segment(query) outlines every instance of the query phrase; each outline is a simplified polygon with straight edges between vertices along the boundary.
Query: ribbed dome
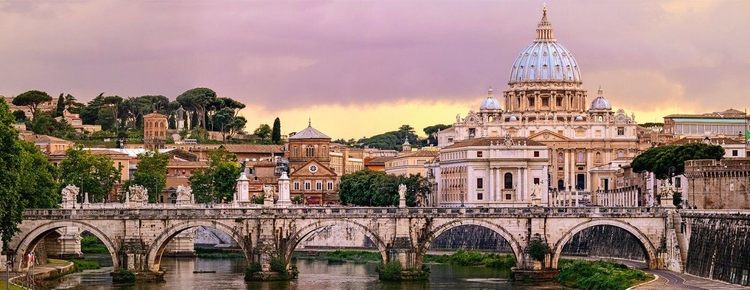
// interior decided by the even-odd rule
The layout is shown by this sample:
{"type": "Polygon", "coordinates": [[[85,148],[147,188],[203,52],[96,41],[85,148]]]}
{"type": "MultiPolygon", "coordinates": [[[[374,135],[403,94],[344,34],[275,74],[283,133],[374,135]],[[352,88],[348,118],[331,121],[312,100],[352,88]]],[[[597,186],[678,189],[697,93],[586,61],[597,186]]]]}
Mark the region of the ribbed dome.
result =
{"type": "Polygon", "coordinates": [[[546,8],[543,11],[543,16],[537,28],[537,37],[533,42],[520,52],[514,63],[510,73],[509,84],[518,83],[544,81],[582,82],[581,74],[576,61],[568,50],[554,39],[551,24],[547,19],[546,8]]]}
{"type": "Polygon", "coordinates": [[[611,110],[611,106],[608,100],[606,100],[603,96],[603,92],[601,88],[601,86],[598,91],[598,96],[592,102],[590,108],[590,110],[611,110]]]}
{"type": "Polygon", "coordinates": [[[501,109],[501,105],[499,101],[498,100],[494,98],[493,94],[494,94],[492,89],[489,89],[488,93],[488,97],[483,101],[480,107],[480,110],[499,110],[501,109]]]}

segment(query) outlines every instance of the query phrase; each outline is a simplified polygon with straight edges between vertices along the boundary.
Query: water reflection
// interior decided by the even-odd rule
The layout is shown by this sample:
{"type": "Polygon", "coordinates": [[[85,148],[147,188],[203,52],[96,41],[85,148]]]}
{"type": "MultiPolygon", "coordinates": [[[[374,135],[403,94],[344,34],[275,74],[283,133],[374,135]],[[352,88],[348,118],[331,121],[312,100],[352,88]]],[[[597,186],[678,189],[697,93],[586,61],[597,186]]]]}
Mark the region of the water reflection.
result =
{"type": "Polygon", "coordinates": [[[419,282],[385,283],[379,281],[375,269],[376,263],[329,263],[325,261],[300,260],[294,262],[301,273],[296,281],[272,282],[244,282],[244,271],[246,264],[245,259],[223,259],[177,258],[163,257],[161,266],[164,271],[166,283],[138,283],[134,285],[113,285],[110,275],[111,268],[73,274],[62,278],[56,289],[174,290],[191,289],[265,289],[269,290],[284,289],[373,289],[396,290],[447,289],[559,289],[556,284],[534,285],[518,285],[508,281],[509,271],[482,267],[466,267],[446,265],[430,265],[431,276],[429,281],[419,282]],[[194,273],[194,271],[216,271],[216,273],[194,273]]]}

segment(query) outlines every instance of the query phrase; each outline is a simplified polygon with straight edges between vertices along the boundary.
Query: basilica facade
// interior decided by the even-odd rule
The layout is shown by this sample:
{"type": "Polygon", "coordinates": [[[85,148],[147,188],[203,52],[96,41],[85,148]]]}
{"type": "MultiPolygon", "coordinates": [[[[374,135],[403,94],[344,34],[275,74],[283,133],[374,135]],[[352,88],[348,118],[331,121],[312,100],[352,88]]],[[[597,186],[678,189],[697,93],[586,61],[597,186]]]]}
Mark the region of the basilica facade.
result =
{"type": "MultiPolygon", "coordinates": [[[[615,188],[615,176],[619,169],[640,153],[635,116],[629,115],[622,109],[614,110],[600,87],[593,101],[588,102],[579,66],[571,53],[554,38],[553,30],[545,9],[536,31],[536,38],[519,53],[511,68],[507,88],[498,100],[491,88],[477,111],[471,110],[464,116],[457,115],[452,127],[438,133],[438,146],[445,149],[472,148],[468,143],[475,139],[487,139],[484,149],[463,154],[465,160],[457,160],[453,154],[450,163],[476,164],[461,169],[468,182],[457,188],[446,188],[444,182],[453,182],[440,177],[441,172],[454,172],[454,166],[446,163],[441,153],[441,159],[428,166],[428,175],[433,175],[438,185],[437,202],[445,201],[447,206],[455,205],[457,200],[469,201],[476,200],[479,192],[475,181],[491,179],[491,184],[481,186],[482,191],[495,190],[489,196],[505,201],[503,192],[512,192],[511,199],[520,204],[531,204],[532,190],[542,187],[546,202],[551,202],[551,191],[558,192],[567,191],[590,192],[587,202],[596,203],[596,191],[608,191],[615,188]],[[476,152],[498,148],[496,153],[486,153],[478,156],[476,152]],[[485,159],[482,166],[475,162],[480,159],[485,159]],[[502,146],[503,142],[509,143],[513,146],[502,146]]],[[[483,193],[481,198],[486,199],[487,193],[483,193]]]]}

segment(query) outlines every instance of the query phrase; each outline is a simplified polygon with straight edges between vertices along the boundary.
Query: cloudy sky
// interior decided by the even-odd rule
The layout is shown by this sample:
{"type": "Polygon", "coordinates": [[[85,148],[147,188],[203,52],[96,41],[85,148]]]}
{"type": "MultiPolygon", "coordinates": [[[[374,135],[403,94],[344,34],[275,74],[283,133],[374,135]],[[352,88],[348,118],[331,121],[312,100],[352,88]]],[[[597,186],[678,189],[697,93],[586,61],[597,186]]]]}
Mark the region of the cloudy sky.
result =
{"type": "MultiPolygon", "coordinates": [[[[477,109],[491,86],[496,92],[507,88],[508,73],[517,54],[534,39],[536,26],[540,19],[543,2],[495,0],[431,1],[103,1],[0,1],[0,95],[13,96],[35,88],[56,96],[64,91],[85,102],[102,92],[123,97],[162,94],[171,99],[193,87],[210,87],[221,96],[237,99],[247,104],[248,131],[279,116],[283,133],[302,130],[311,118],[313,126],[334,138],[358,138],[397,129],[401,124],[410,124],[421,134],[425,126],[455,121],[456,114],[464,115],[471,109],[477,109]]],[[[571,51],[579,64],[590,102],[600,85],[613,106],[636,114],[637,122],[661,122],[664,115],[672,113],[701,113],[735,108],[742,111],[750,105],[750,1],[656,1],[652,0],[606,1],[547,1],[548,14],[558,41],[571,51]]]]}

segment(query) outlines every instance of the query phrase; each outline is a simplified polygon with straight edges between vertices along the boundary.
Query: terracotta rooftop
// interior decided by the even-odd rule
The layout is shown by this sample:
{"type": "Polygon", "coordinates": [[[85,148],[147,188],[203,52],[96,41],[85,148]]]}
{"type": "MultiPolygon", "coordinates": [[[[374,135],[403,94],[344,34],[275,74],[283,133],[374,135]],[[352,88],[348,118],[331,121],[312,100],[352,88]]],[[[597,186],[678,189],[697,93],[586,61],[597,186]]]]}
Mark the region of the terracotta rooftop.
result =
{"type": "Polygon", "coordinates": [[[224,144],[223,147],[229,151],[233,153],[272,153],[283,154],[283,145],[267,144],[224,144]]]}
{"type": "Polygon", "coordinates": [[[384,166],[386,162],[394,159],[396,157],[377,157],[364,164],[367,166],[376,166],[380,165],[384,166]]]}
{"type": "Polygon", "coordinates": [[[409,153],[399,156],[398,156],[394,158],[411,157],[435,157],[439,155],[439,151],[433,150],[421,150],[409,153]]]}
{"type": "Polygon", "coordinates": [[[21,138],[24,140],[36,143],[45,142],[51,142],[64,143],[73,144],[74,142],[55,137],[46,135],[36,134],[21,134],[21,138]]]}

